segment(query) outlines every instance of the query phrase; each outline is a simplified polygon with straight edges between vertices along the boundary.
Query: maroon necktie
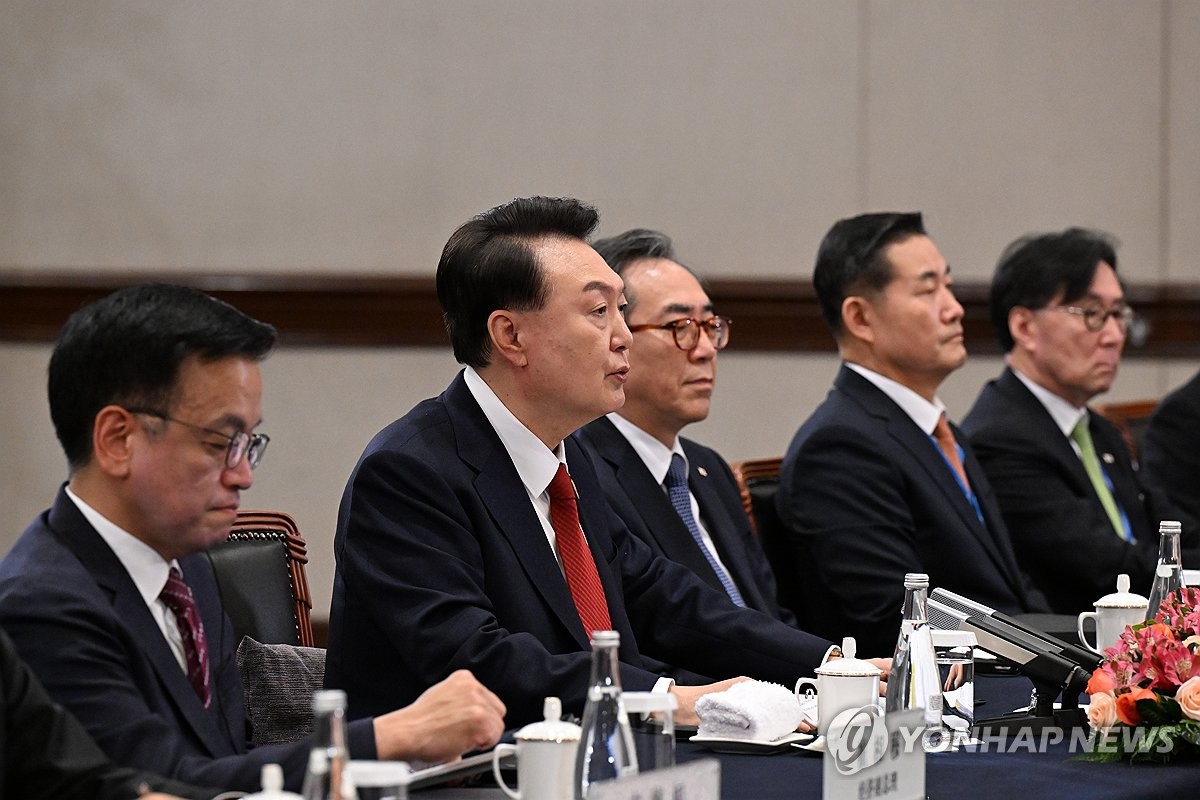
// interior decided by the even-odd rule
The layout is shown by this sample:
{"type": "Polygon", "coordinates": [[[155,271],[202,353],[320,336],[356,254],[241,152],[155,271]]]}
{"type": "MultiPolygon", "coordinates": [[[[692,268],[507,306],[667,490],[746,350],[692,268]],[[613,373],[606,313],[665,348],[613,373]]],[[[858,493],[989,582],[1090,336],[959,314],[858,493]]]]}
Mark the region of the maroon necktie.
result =
{"type": "Polygon", "coordinates": [[[560,465],[548,488],[550,499],[550,517],[569,588],[579,616],[589,637],[595,630],[611,630],[611,623],[602,585],[599,578],[595,563],[580,526],[574,486],[564,464],[560,465]]]}
{"type": "Polygon", "coordinates": [[[171,566],[167,581],[159,597],[175,615],[182,640],[187,668],[187,677],[206,708],[211,704],[211,694],[208,658],[205,635],[202,622],[190,589],[184,581],[178,568],[171,566]]]}

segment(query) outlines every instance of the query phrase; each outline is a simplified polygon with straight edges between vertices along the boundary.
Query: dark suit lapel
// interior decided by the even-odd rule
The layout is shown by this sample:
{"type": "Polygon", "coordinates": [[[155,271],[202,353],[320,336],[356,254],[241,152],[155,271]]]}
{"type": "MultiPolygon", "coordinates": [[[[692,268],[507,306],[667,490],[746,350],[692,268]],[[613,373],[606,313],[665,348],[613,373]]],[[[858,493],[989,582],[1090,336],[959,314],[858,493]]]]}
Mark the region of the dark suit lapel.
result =
{"type": "Polygon", "coordinates": [[[740,538],[745,524],[735,519],[714,484],[717,466],[706,462],[704,456],[694,448],[689,448],[685,441],[684,448],[689,458],[689,486],[698,503],[705,527],[717,548],[722,562],[730,574],[747,604],[770,614],[770,606],[762,595],[740,538]]]}
{"type": "Polygon", "coordinates": [[[1111,481],[1114,497],[1128,518],[1134,536],[1138,538],[1155,533],[1140,522],[1147,517],[1142,504],[1141,489],[1123,440],[1112,426],[1099,419],[1097,414],[1089,409],[1089,426],[1101,465],[1111,481]]]}
{"type": "MultiPolygon", "coordinates": [[[[92,573],[98,585],[111,596],[114,614],[124,622],[156,674],[161,685],[175,707],[177,716],[183,720],[214,757],[228,754],[238,748],[217,724],[218,708],[214,714],[205,709],[175,657],[161,630],[125,568],[107,544],[86,520],[65,493],[60,493],[50,514],[50,526],[66,547],[71,550],[92,573]]],[[[211,618],[203,618],[207,631],[220,631],[220,621],[211,618]]],[[[214,701],[219,690],[213,681],[214,701]]],[[[215,677],[216,664],[209,664],[215,677]]]]}
{"type": "Polygon", "coordinates": [[[715,588],[723,590],[719,580],[660,485],[656,483],[642,459],[625,438],[608,419],[602,418],[586,427],[586,435],[602,458],[610,465],[618,482],[644,524],[644,532],[668,558],[684,565],[715,588]]]}
{"type": "Polygon", "coordinates": [[[446,404],[452,411],[450,418],[456,430],[460,458],[478,472],[474,485],[497,527],[510,543],[529,581],[584,650],[591,647],[562,572],[513,463],[499,438],[467,387],[460,373],[445,393],[446,404]]]}
{"type": "MultiPolygon", "coordinates": [[[[869,413],[884,420],[888,435],[901,447],[908,452],[931,486],[935,486],[964,527],[1011,580],[1012,564],[1004,558],[992,533],[981,522],[935,444],[890,397],[863,377],[844,366],[837,380],[837,385],[860,402],[869,413]]],[[[968,480],[974,480],[980,474],[977,468],[974,476],[968,469],[968,480]]],[[[961,433],[955,433],[961,444],[966,440],[961,433]]]]}
{"type": "Polygon", "coordinates": [[[1043,453],[1057,461],[1062,474],[1069,475],[1076,491],[1082,493],[1089,493],[1093,491],[1092,485],[1080,458],[1072,446],[1068,437],[1064,435],[1046,408],[1010,369],[1006,369],[996,383],[996,389],[1010,400],[1014,407],[1018,409],[1019,425],[1015,426],[1017,435],[1029,442],[1030,452],[1043,453]]]}

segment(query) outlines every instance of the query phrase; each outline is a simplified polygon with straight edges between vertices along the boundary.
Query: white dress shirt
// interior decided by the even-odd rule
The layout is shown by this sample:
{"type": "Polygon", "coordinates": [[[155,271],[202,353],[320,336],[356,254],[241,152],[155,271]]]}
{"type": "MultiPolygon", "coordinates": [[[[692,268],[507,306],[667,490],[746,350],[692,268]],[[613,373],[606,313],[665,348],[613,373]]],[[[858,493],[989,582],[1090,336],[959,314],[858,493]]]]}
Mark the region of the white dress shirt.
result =
{"type": "MultiPolygon", "coordinates": [[[[566,465],[565,448],[561,441],[555,450],[551,450],[516,418],[472,367],[468,366],[464,369],[465,384],[497,434],[509,455],[524,486],[561,571],[563,569],[550,516],[550,502],[548,488],[560,464],[566,465]]],[[[652,690],[658,692],[666,691],[675,684],[672,678],[660,677],[652,690]]]]}
{"type": "Polygon", "coordinates": [[[1045,408],[1057,426],[1070,443],[1077,456],[1083,457],[1079,448],[1071,435],[1078,422],[1088,413],[1086,407],[1076,407],[1061,397],[1038,384],[1015,368],[1012,368],[1013,373],[1030,391],[1034,396],[1045,408]]]}
{"type": "Polygon", "coordinates": [[[182,638],[175,615],[159,597],[166,583],[171,566],[178,567],[177,561],[167,561],[153,548],[107,519],[73,492],[68,485],[66,489],[67,495],[114,553],[132,580],[171,649],[183,672],[187,674],[187,663],[182,638]]]}
{"type": "Polygon", "coordinates": [[[858,364],[846,362],[846,366],[855,371],[882,391],[902,409],[922,431],[932,437],[938,420],[946,409],[944,404],[936,395],[932,403],[911,389],[896,381],[858,364]]]}
{"type": "MultiPolygon", "coordinates": [[[[678,454],[683,459],[685,466],[685,474],[690,474],[690,465],[681,445],[679,438],[675,437],[672,448],[668,448],[655,438],[631,422],[622,417],[615,411],[606,416],[625,438],[641,459],[666,496],[667,490],[664,484],[670,467],[673,455],[678,454]]],[[[689,479],[688,495],[691,512],[700,532],[703,544],[719,567],[733,580],[731,574],[722,561],[714,542],[703,521],[697,500],[691,491],[689,479]]]]}

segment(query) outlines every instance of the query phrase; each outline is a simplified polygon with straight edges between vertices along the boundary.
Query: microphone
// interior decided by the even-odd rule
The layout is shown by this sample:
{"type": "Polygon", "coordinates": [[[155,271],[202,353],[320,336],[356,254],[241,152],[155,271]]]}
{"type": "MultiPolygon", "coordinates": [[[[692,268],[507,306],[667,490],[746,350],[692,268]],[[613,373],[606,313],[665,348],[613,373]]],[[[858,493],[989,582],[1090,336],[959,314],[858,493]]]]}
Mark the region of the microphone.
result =
{"type": "Polygon", "coordinates": [[[931,598],[926,604],[930,623],[936,628],[974,632],[979,647],[1018,665],[1019,671],[1034,680],[1064,689],[1081,678],[1086,685],[1088,675],[1079,666],[1063,657],[1042,641],[989,616],[973,615],[951,607],[931,598]]]}
{"type": "Polygon", "coordinates": [[[1034,682],[1035,698],[1029,712],[1018,712],[978,722],[974,727],[981,735],[1006,734],[1010,727],[1042,730],[1049,727],[1081,728],[1086,726],[1086,717],[1078,706],[1078,696],[1088,683],[1090,673],[1062,653],[1062,643],[1048,642],[1037,636],[992,615],[958,609],[936,599],[927,600],[928,621],[936,628],[974,632],[979,647],[1016,664],[1018,671],[1034,682]],[[1054,709],[1053,700],[1061,694],[1061,709],[1054,709]]]}
{"type": "Polygon", "coordinates": [[[995,620],[1040,642],[1043,648],[1079,666],[1090,673],[1102,664],[1102,656],[1038,630],[983,604],[941,588],[934,588],[929,598],[936,600],[942,605],[974,617],[986,617],[995,620]]]}

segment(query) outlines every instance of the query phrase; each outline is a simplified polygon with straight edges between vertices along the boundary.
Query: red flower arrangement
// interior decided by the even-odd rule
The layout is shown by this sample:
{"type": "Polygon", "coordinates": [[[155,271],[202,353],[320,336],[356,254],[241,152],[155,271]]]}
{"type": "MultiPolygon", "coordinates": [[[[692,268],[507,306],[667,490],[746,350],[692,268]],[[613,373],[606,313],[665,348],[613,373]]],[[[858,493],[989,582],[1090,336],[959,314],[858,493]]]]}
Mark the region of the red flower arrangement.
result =
{"type": "Polygon", "coordinates": [[[1116,646],[1106,649],[1104,663],[1093,672],[1086,689],[1090,697],[1088,716],[1093,730],[1090,756],[1097,760],[1133,760],[1164,761],[1200,757],[1200,588],[1185,588],[1165,599],[1153,620],[1126,628],[1116,646]]]}

